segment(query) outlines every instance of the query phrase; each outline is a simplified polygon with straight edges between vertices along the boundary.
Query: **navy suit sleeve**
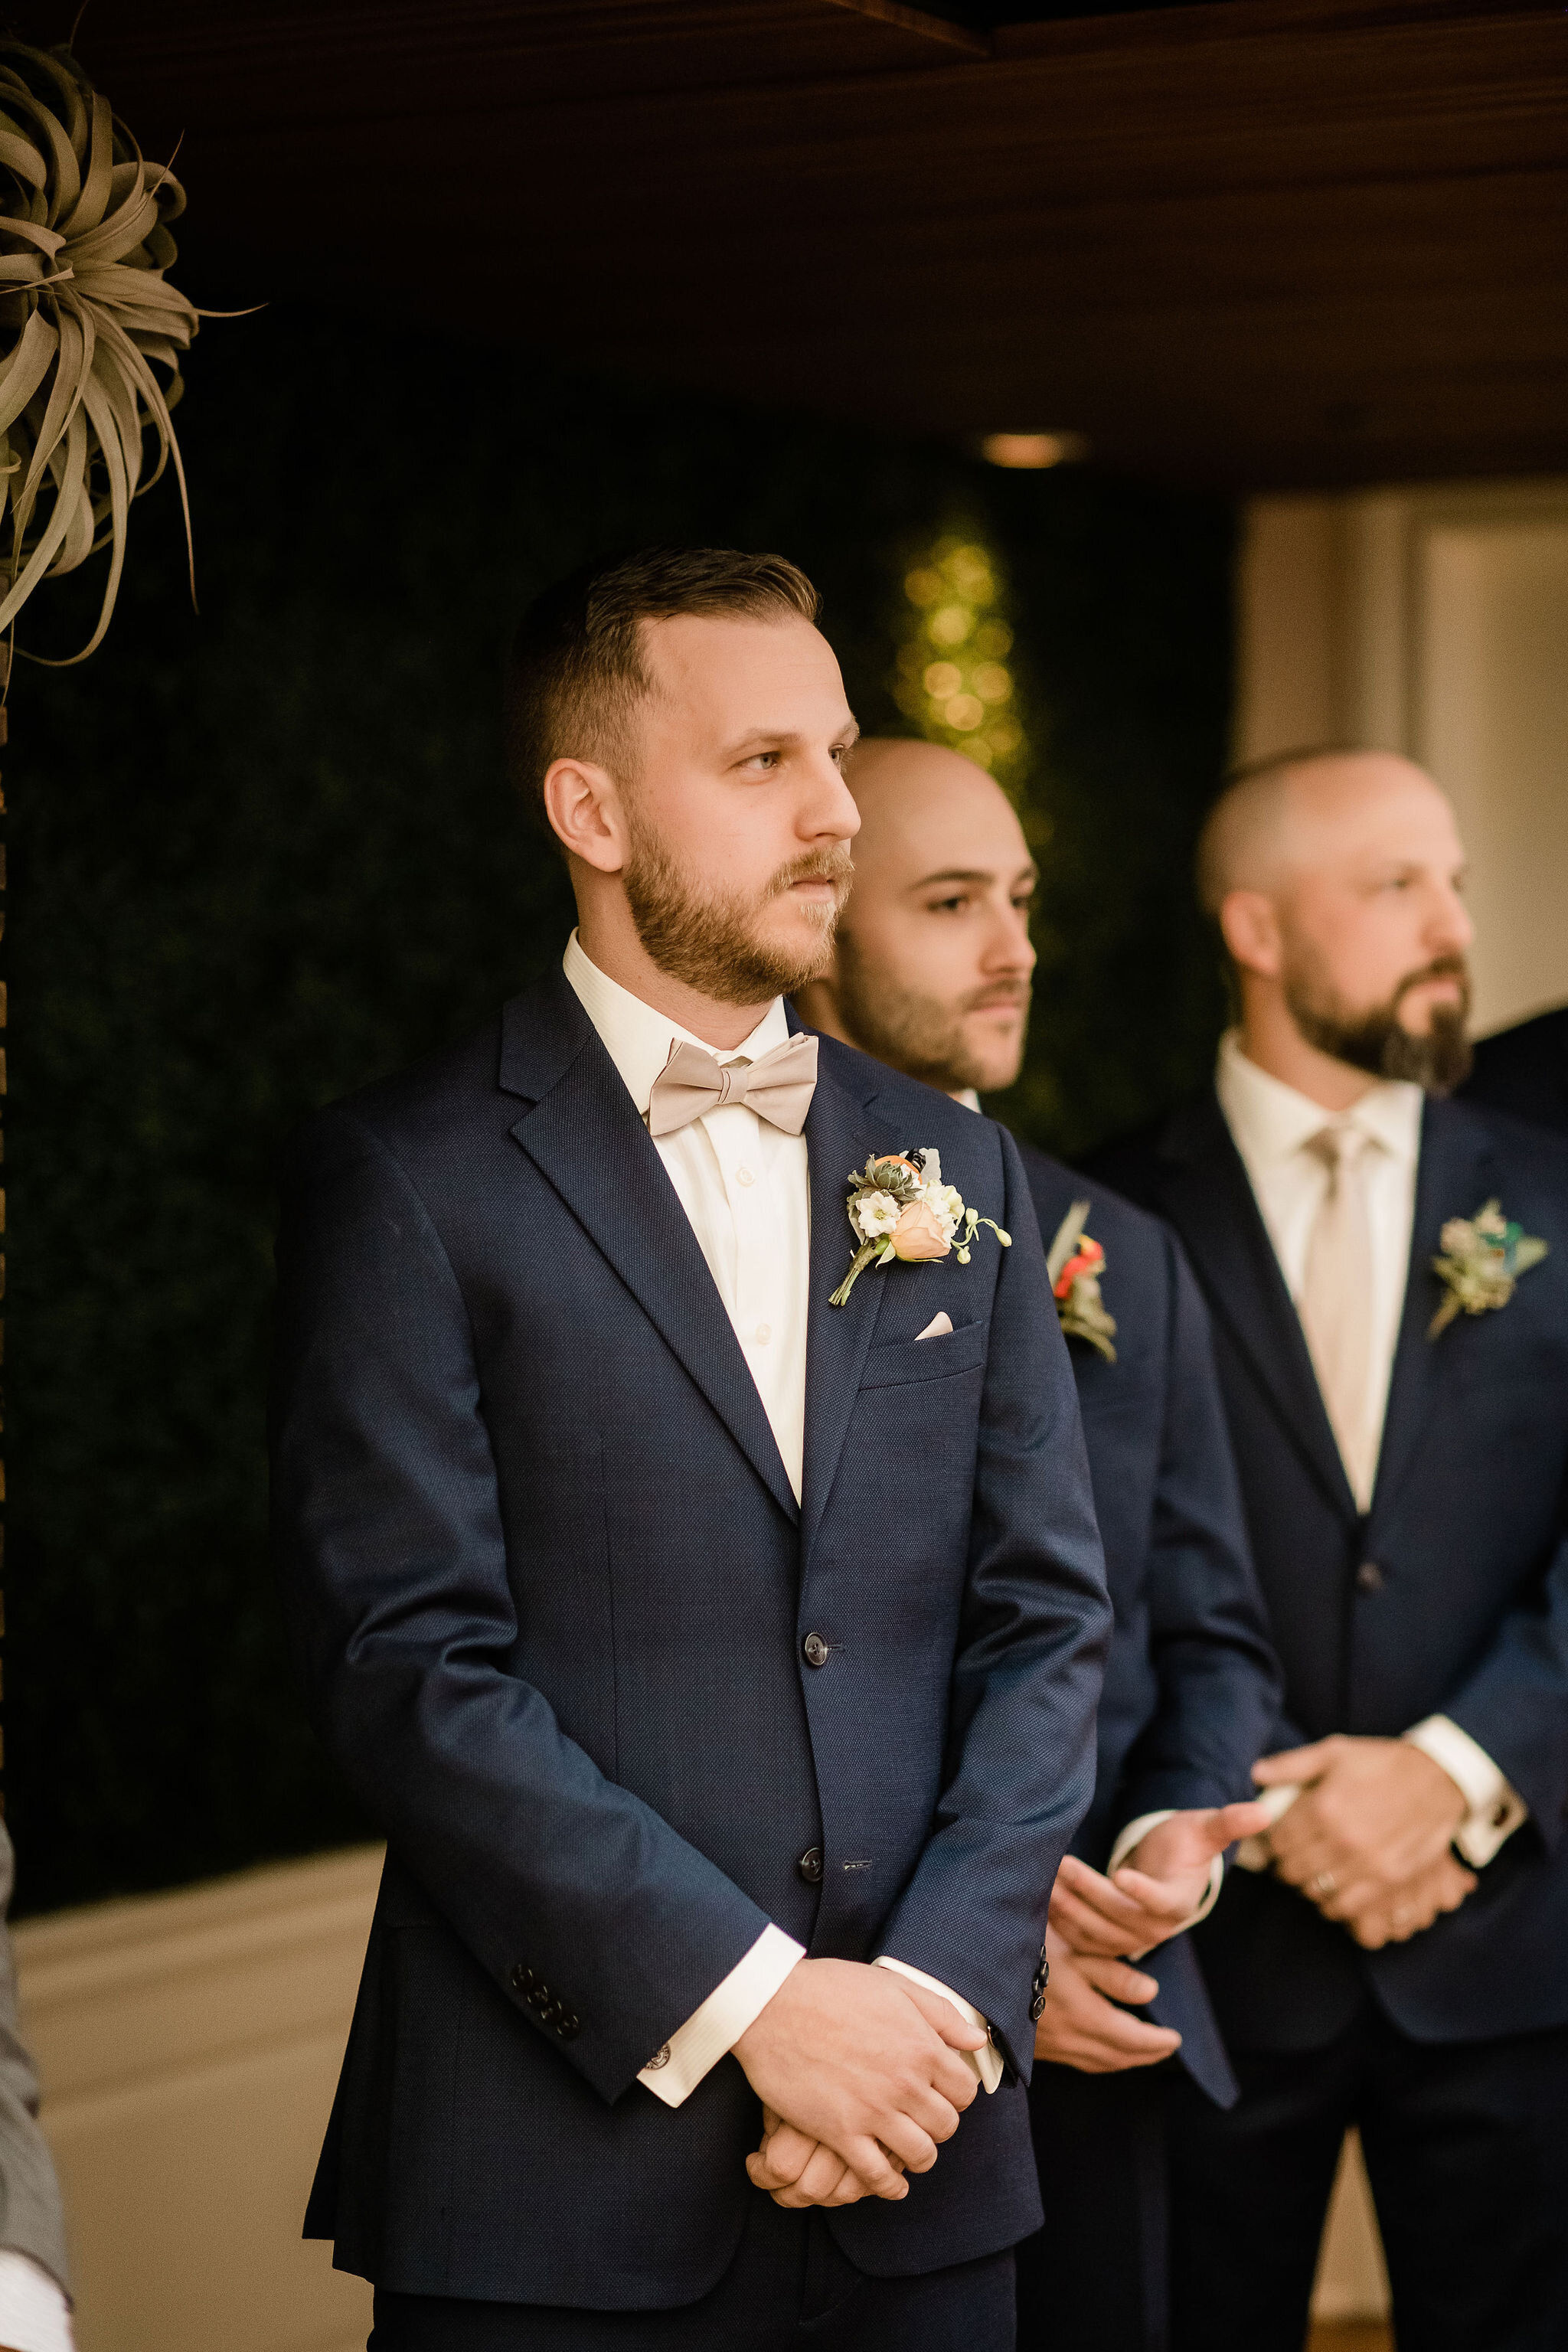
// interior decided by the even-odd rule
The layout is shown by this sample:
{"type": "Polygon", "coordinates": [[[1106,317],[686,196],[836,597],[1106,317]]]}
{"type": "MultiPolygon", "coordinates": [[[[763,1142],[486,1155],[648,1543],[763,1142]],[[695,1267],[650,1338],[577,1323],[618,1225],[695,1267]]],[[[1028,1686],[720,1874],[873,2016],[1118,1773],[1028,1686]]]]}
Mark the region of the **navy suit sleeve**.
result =
{"type": "Polygon", "coordinates": [[[336,1110],[302,1129],[285,1172],[273,1417],[275,1550],[286,1614],[317,1725],[351,1784],[445,1917],[512,2004],[609,2101],[625,2092],[652,2053],[727,1974],[769,1923],[763,1912],[647,1805],[609,1780],[562,1730],[542,1694],[508,1668],[519,1625],[468,1313],[444,1248],[407,1175],[377,1138],[352,1114],[336,1110]],[[514,1977],[525,1968],[566,1996],[561,2012],[534,2017],[514,1977]]]}
{"type": "Polygon", "coordinates": [[[1556,1846],[1568,1822],[1568,1538],[1565,1535],[1531,1603],[1510,1611],[1491,1645],[1459,1689],[1446,1702],[1443,1711],[1488,1753],[1529,1807],[1533,1822],[1549,1850],[1556,1846]]]}
{"type": "Polygon", "coordinates": [[[1127,1759],[1116,1812],[1122,1822],[1163,1808],[1179,1810],[1224,1804],[1252,1794],[1251,1766],[1263,1752],[1278,1720],[1281,1686],[1251,1559],[1205,1308],[1177,1243],[1166,1239],[1170,1328],[1166,1402],[1145,1589],[1151,1646],[1161,1694],[1157,1710],[1127,1759]]]}
{"type": "Polygon", "coordinates": [[[1052,1301],[1036,1217],[1016,1145],[999,1130],[1005,1173],[1005,1223],[1014,1245],[1003,1255],[993,1307],[976,1460],[971,1549],[961,1631],[952,1683],[948,1776],[921,1857],[883,1933],[882,1951],[935,1976],[986,2015],[1010,2063],[1026,2081],[1032,2063],[1031,1991],[1054,1876],[1093,1791],[1095,1713],[1111,1618],[1072,1372],[1052,1301]]]}

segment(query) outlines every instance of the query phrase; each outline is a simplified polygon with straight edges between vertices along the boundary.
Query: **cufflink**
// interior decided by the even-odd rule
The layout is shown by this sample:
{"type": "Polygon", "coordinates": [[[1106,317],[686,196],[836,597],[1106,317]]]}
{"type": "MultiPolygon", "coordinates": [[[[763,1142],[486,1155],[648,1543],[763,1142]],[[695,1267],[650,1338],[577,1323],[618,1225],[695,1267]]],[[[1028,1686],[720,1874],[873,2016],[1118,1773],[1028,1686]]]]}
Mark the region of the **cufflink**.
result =
{"type": "Polygon", "coordinates": [[[659,2070],[669,2063],[671,2056],[670,2045],[666,2043],[645,2063],[644,2072],[659,2070]]]}

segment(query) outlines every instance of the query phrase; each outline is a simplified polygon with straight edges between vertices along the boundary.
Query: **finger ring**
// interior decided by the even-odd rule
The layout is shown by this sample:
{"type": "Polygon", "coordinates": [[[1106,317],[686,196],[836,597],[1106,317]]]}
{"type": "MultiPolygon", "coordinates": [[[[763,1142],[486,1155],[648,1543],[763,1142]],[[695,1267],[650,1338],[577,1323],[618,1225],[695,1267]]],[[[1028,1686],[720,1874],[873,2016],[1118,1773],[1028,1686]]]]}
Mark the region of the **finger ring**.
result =
{"type": "Polygon", "coordinates": [[[1311,1883],[1311,1892],[1315,1895],[1325,1897],[1331,1896],[1337,1890],[1337,1881],[1331,1871],[1322,1870],[1316,1874],[1311,1883]]]}

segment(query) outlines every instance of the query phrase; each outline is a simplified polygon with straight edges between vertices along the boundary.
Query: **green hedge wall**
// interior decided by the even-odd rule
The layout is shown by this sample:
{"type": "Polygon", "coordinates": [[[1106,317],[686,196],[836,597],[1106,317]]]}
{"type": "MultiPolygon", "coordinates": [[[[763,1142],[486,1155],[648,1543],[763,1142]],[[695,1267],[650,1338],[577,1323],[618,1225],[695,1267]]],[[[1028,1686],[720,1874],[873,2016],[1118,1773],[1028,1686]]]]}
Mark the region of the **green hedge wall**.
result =
{"type": "MultiPolygon", "coordinates": [[[[365,1833],[306,1727],[289,1680],[266,1559],[263,1408],[275,1146],[302,1113],[461,1031],[557,957],[570,917],[563,873],[528,833],[500,779],[497,662],[510,618],[537,584],[608,545],[668,538],[784,548],[816,576],[862,721],[897,728],[887,678],[908,552],[951,521],[985,532],[1005,559],[1041,761],[1035,789],[1054,820],[1031,1066],[1007,1115],[1068,1150],[1149,1109],[1202,1067],[1215,1025],[1214,975],[1183,881],[1196,813],[1222,759],[1228,704],[1230,511],[1217,501],[1077,472],[999,476],[945,448],[574,377],[521,355],[342,327],[280,310],[205,331],[179,420],[195,501],[201,613],[191,612],[172,488],[136,509],[126,588],[109,643],[85,669],[17,668],[6,774],[11,847],[11,1388],[6,1782],[27,1910],[174,1883],[365,1833]]],[[[28,614],[32,646],[66,652],[87,608],[80,583],[59,583],[28,614]]]]}

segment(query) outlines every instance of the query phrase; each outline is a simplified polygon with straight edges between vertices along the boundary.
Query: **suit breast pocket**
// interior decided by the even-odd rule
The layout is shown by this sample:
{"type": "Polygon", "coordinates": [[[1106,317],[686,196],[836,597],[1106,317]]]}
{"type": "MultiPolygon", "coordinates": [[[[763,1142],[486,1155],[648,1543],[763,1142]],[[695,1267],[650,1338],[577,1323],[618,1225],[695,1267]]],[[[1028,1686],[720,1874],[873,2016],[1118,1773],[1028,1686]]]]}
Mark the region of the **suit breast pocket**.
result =
{"type": "Polygon", "coordinates": [[[924,1339],[892,1342],[871,1348],[867,1355],[860,1383],[862,1391],[919,1382],[938,1381],[973,1370],[984,1364],[989,1320],[962,1326],[950,1332],[924,1339]]]}

